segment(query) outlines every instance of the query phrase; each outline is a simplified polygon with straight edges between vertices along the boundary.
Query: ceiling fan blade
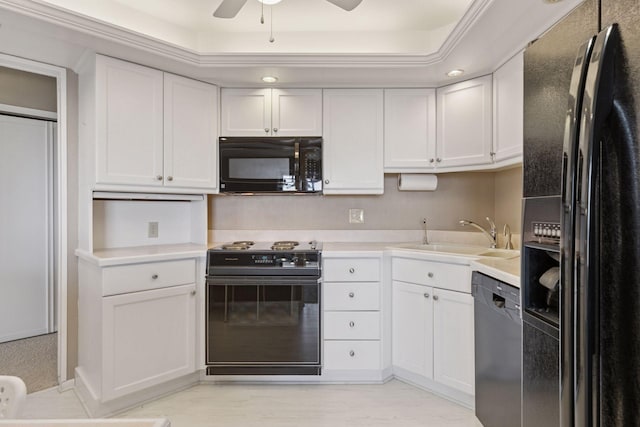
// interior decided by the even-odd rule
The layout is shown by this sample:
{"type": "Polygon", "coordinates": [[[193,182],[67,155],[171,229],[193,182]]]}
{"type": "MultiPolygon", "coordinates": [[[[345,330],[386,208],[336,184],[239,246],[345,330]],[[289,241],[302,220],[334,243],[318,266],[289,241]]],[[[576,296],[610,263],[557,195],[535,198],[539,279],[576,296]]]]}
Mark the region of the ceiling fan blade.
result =
{"type": "Polygon", "coordinates": [[[248,0],[223,0],[213,14],[214,17],[221,18],[234,18],[242,7],[243,7],[248,0]]]}
{"type": "Polygon", "coordinates": [[[350,11],[357,7],[362,1],[363,0],[326,0],[329,2],[347,11],[350,11]]]}

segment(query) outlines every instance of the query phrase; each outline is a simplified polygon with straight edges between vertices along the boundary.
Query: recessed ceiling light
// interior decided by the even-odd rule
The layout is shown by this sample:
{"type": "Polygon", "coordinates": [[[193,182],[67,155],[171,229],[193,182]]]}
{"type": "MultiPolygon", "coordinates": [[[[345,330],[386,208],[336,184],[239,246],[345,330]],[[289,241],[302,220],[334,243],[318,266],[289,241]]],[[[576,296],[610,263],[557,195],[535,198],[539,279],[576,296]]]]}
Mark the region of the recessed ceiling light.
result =
{"type": "Polygon", "coordinates": [[[262,79],[263,82],[268,83],[274,83],[278,81],[278,78],[274,76],[263,76],[262,79]]]}
{"type": "Polygon", "coordinates": [[[258,1],[267,5],[274,5],[280,2],[282,0],[258,0],[258,1]]]}
{"type": "Polygon", "coordinates": [[[446,73],[447,76],[450,77],[456,77],[460,76],[464,74],[464,70],[460,69],[455,69],[446,73]]]}

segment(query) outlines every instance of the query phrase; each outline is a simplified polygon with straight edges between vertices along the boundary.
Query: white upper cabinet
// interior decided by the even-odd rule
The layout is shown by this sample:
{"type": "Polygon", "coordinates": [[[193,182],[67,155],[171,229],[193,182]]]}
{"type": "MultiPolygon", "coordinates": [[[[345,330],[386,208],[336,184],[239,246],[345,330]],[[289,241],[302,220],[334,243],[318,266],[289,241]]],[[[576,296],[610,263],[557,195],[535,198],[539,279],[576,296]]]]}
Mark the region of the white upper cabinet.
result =
{"type": "Polygon", "coordinates": [[[436,89],[437,91],[437,153],[436,162],[438,167],[455,167],[487,164],[491,163],[492,139],[492,76],[485,76],[436,89]]]}
{"type": "Polygon", "coordinates": [[[497,163],[516,163],[521,161],[523,146],[523,71],[523,53],[519,53],[494,72],[493,79],[494,103],[494,121],[493,160],[497,163]]]}
{"type": "Polygon", "coordinates": [[[221,136],[322,136],[322,89],[246,89],[224,88],[221,92],[221,136]]]}
{"type": "Polygon", "coordinates": [[[128,184],[150,186],[163,186],[163,72],[107,57],[96,56],[96,129],[96,179],[98,183],[115,184],[128,184]]]}
{"type": "Polygon", "coordinates": [[[217,167],[217,87],[208,84],[174,75],[165,73],[164,78],[164,165],[165,185],[173,187],[182,187],[216,189],[218,180],[217,167]]]}
{"type": "Polygon", "coordinates": [[[384,89],[384,124],[384,172],[420,172],[434,168],[436,163],[436,91],[432,89],[384,89]]]}
{"type": "Polygon", "coordinates": [[[83,171],[88,177],[95,161],[95,188],[113,190],[113,185],[127,185],[136,190],[161,190],[170,188],[172,192],[196,191],[201,192],[217,192],[217,148],[218,94],[215,86],[112,58],[96,55],[91,67],[80,74],[81,158],[86,165],[83,171]]]}
{"type": "Polygon", "coordinates": [[[384,190],[383,149],[383,89],[328,89],[324,91],[323,108],[323,160],[324,194],[382,194],[384,190]]]}

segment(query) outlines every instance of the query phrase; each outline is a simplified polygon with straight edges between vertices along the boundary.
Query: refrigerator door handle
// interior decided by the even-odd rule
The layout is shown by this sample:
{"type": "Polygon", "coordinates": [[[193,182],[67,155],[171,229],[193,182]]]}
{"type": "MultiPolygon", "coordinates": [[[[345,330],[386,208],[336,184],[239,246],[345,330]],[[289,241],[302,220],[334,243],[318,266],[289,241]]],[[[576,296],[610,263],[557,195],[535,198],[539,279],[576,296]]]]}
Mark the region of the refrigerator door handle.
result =
{"type": "Polygon", "coordinates": [[[562,164],[562,204],[560,254],[561,288],[560,301],[561,307],[560,338],[561,342],[560,351],[560,409],[562,426],[573,426],[574,392],[573,360],[574,354],[574,337],[573,333],[574,317],[575,270],[574,225],[575,198],[576,188],[576,170],[580,115],[582,107],[582,96],[587,70],[595,37],[595,35],[579,47],[574,64],[569,90],[569,98],[565,124],[562,164]]]}
{"type": "Polygon", "coordinates": [[[598,342],[599,318],[598,314],[599,276],[599,241],[600,231],[598,222],[600,197],[600,155],[602,134],[605,122],[611,110],[613,102],[613,81],[616,47],[618,43],[618,32],[616,26],[612,25],[599,33],[594,44],[586,77],[580,123],[580,131],[577,166],[581,176],[576,188],[575,231],[576,301],[574,317],[575,324],[574,335],[574,371],[575,393],[574,426],[599,426],[599,349],[598,342]]]}

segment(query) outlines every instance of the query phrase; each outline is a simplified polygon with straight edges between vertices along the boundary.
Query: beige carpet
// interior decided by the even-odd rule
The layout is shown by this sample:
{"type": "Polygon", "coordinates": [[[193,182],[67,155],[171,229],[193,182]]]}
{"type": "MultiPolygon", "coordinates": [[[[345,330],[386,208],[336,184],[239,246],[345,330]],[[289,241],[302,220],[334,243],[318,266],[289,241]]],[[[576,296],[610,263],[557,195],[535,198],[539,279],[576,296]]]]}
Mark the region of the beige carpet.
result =
{"type": "Polygon", "coordinates": [[[0,375],[10,375],[17,376],[23,379],[27,386],[27,391],[29,393],[53,387],[57,385],[57,333],[56,333],[8,342],[0,344],[0,375]]]}

